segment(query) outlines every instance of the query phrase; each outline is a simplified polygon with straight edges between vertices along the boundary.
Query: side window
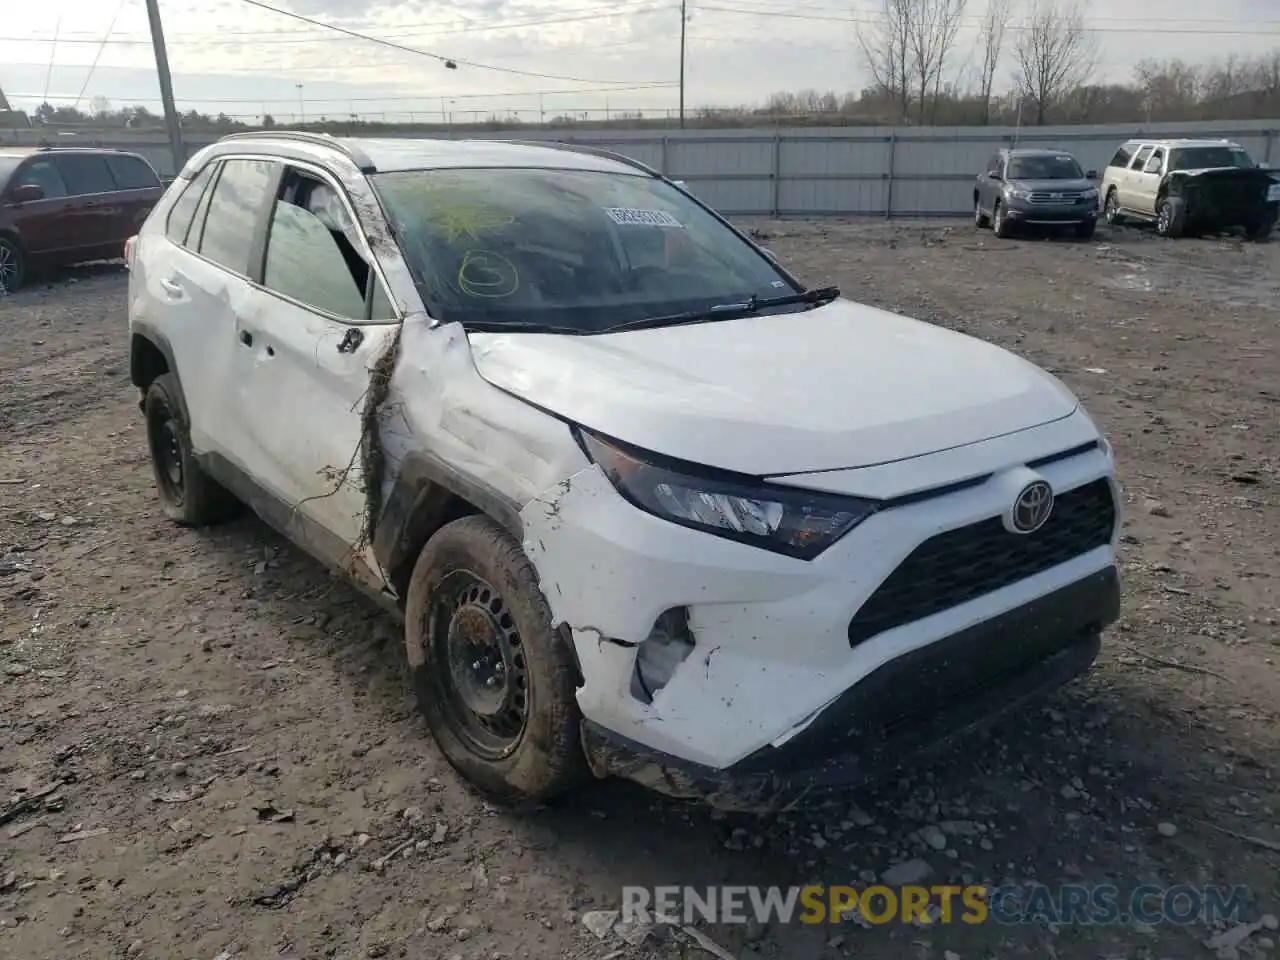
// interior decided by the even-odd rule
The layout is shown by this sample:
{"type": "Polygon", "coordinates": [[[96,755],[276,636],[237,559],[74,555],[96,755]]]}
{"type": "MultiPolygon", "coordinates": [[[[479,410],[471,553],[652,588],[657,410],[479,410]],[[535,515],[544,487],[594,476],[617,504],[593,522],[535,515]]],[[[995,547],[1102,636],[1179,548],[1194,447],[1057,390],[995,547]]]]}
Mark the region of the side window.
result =
{"type": "Polygon", "coordinates": [[[1131,165],[1130,169],[1137,170],[1142,170],[1153,149],[1151,146],[1143,146],[1137,153],[1131,165]]]}
{"type": "Polygon", "coordinates": [[[160,181],[154,170],[144,161],[136,157],[124,156],[107,156],[107,165],[118,188],[122,190],[149,189],[159,186],[160,181]]]}
{"type": "Polygon", "coordinates": [[[357,228],[332,185],[299,173],[290,173],[273,211],[267,243],[263,284],[272,291],[339,318],[355,321],[364,319],[366,297],[370,283],[374,284],[372,320],[393,319],[394,310],[359,246],[357,228]]]}
{"type": "Polygon", "coordinates": [[[1108,164],[1111,167],[1119,167],[1123,168],[1128,166],[1133,156],[1128,144],[1121,146],[1108,164]]]}
{"type": "Polygon", "coordinates": [[[186,186],[171,208],[166,223],[166,236],[177,244],[184,245],[188,242],[188,235],[198,206],[213,176],[217,164],[208,164],[186,186]]]}
{"type": "Polygon", "coordinates": [[[65,181],[70,194],[75,196],[108,193],[117,190],[104,156],[89,154],[62,154],[57,157],[57,163],[65,181]]]}
{"type": "Polygon", "coordinates": [[[999,174],[1001,170],[1001,158],[999,154],[996,154],[991,156],[987,162],[987,170],[988,174],[999,174]]]}
{"type": "Polygon", "coordinates": [[[1156,149],[1151,155],[1146,164],[1143,172],[1159,174],[1161,172],[1164,155],[1163,149],[1156,149]]]}
{"type": "Polygon", "coordinates": [[[52,159],[37,159],[28,163],[16,174],[11,183],[11,187],[30,185],[38,186],[43,190],[45,198],[49,199],[67,197],[68,189],[62,176],[52,159]]]}
{"type": "Polygon", "coordinates": [[[276,165],[270,160],[235,160],[225,161],[221,174],[212,189],[203,221],[197,248],[202,255],[235,272],[247,276],[250,271],[249,258],[253,246],[260,212],[269,203],[276,165]]]}

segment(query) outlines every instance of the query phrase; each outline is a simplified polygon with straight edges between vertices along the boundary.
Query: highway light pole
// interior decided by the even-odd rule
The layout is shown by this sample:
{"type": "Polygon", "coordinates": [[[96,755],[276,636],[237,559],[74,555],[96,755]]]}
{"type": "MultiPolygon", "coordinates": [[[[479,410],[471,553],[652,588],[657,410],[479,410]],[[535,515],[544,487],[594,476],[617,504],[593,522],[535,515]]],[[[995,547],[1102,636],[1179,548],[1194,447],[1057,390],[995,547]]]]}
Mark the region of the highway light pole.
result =
{"type": "Polygon", "coordinates": [[[145,0],[157,71],[165,120],[173,161],[175,175],[180,172],[186,161],[186,156],[179,119],[174,99],[170,72],[158,3],[160,0],[145,0]]]}
{"type": "Polygon", "coordinates": [[[681,24],[680,35],[679,98],[679,128],[685,128],[685,71],[686,47],[687,0],[681,0],[680,9],[681,24]]]}

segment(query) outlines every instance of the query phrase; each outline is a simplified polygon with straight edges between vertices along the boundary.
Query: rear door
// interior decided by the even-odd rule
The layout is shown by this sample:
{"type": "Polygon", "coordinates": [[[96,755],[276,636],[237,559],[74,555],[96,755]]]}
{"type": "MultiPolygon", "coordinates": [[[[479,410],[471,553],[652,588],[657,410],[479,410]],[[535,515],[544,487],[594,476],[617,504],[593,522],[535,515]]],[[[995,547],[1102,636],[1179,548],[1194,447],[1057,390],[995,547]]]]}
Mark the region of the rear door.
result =
{"type": "Polygon", "coordinates": [[[117,227],[118,240],[121,244],[129,237],[137,233],[143,222],[164,191],[158,176],[153,168],[142,157],[126,154],[108,154],[106,160],[118,193],[122,215],[117,227]]]}
{"type": "Polygon", "coordinates": [[[124,237],[119,236],[123,213],[123,207],[105,158],[101,153],[56,153],[56,163],[74,202],[72,210],[76,219],[80,242],[78,246],[86,256],[121,256],[124,237]]]}
{"type": "Polygon", "coordinates": [[[45,256],[74,248],[79,242],[80,233],[72,199],[60,172],[51,157],[36,157],[26,161],[14,174],[7,188],[10,192],[18,186],[38,185],[44,193],[44,199],[14,204],[7,192],[4,201],[8,213],[26,250],[35,256],[45,256]]]}
{"type": "Polygon", "coordinates": [[[262,231],[279,174],[279,164],[266,158],[234,158],[212,161],[191,182],[170,211],[166,226],[166,239],[147,248],[145,283],[149,308],[164,314],[159,326],[169,340],[188,407],[192,445],[198,454],[213,454],[252,474],[254,465],[245,461],[246,445],[235,408],[241,346],[237,316],[253,311],[259,295],[249,278],[252,264],[261,262],[262,231]]]}
{"type": "Polygon", "coordinates": [[[269,221],[261,270],[262,292],[240,317],[241,343],[237,379],[239,415],[250,457],[261,479],[290,506],[289,530],[325,559],[345,567],[359,555],[373,571],[378,568],[367,548],[359,553],[366,509],[361,454],[364,403],[369,390],[371,365],[383,354],[400,324],[344,189],[325,172],[308,166],[290,166],[282,179],[269,221]]]}

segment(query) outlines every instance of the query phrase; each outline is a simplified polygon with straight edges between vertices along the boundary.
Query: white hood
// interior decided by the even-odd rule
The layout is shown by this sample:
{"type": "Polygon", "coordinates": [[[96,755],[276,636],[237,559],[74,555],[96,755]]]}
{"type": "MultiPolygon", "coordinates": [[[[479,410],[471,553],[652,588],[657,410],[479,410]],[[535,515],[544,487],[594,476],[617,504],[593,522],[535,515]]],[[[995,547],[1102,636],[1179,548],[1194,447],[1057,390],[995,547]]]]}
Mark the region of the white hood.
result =
{"type": "Polygon", "coordinates": [[[691,462],[759,476],[861,467],[914,457],[1036,426],[1071,415],[1078,403],[1062,384],[1030,363],[988,343],[924,323],[841,299],[808,312],[754,317],[602,335],[471,333],[469,337],[478,373],[490,383],[548,411],[635,446],[691,462]]]}

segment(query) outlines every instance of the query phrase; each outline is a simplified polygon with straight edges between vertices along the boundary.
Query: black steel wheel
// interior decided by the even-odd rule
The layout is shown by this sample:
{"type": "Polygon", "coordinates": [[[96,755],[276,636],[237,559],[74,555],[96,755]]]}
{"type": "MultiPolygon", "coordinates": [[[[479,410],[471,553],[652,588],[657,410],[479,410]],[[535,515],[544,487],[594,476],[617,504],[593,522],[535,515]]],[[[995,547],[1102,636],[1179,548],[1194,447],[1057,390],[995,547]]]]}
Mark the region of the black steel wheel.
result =
{"type": "Polygon", "coordinates": [[[184,525],[196,526],[210,524],[225,518],[235,511],[237,504],[233,497],[202,470],[192,453],[177,380],[172,374],[166,373],[156,378],[148,387],[144,402],[147,437],[157,492],[165,513],[171,520],[184,525]]]}
{"type": "Polygon", "coordinates": [[[414,564],[405,599],[405,645],[419,708],[444,757],[471,785],[494,799],[510,802],[545,802],[591,776],[581,739],[582,717],[576,700],[579,678],[570,638],[551,626],[551,615],[535,569],[515,539],[487,516],[467,516],[445,525],[430,537],[414,564]]]}
{"type": "Polygon", "coordinates": [[[445,576],[430,599],[429,635],[436,648],[437,661],[448,668],[437,673],[438,690],[448,723],[473,753],[490,760],[503,759],[517,747],[528,723],[528,676],[518,628],[502,597],[493,586],[469,570],[454,570],[445,576]]]}

